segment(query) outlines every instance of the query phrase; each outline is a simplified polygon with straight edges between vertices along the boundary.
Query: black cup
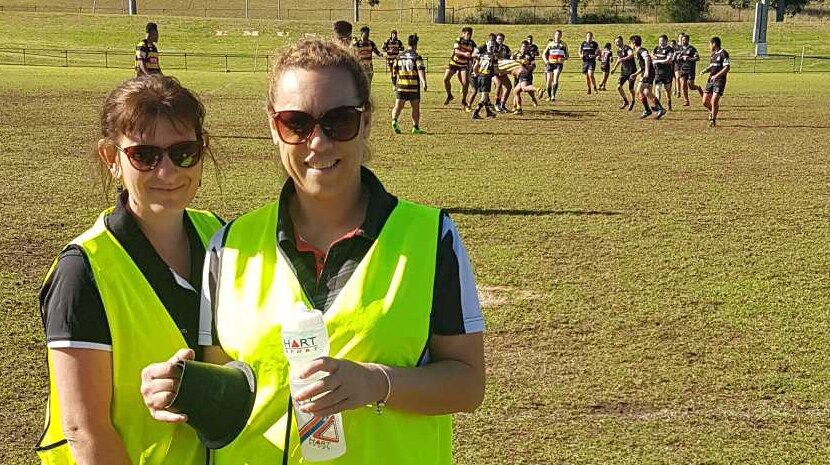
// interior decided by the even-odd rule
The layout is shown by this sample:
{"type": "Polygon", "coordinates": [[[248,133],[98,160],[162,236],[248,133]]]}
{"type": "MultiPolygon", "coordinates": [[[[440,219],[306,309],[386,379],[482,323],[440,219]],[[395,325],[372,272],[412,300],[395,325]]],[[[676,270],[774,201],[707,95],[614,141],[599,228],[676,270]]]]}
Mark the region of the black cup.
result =
{"type": "Polygon", "coordinates": [[[256,394],[256,380],[251,367],[243,362],[233,361],[223,366],[193,361],[184,361],[177,364],[182,370],[182,374],[179,389],[171,407],[187,415],[189,425],[194,428],[203,444],[210,449],[219,449],[233,441],[244,428],[253,408],[256,394]]]}

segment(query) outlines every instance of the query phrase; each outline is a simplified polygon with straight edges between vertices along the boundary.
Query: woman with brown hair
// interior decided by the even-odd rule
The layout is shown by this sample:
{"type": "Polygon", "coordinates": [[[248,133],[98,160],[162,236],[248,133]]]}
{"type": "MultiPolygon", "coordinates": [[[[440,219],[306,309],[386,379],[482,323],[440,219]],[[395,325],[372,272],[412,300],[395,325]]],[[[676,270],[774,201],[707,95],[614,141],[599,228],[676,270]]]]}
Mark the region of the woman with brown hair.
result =
{"type": "MultiPolygon", "coordinates": [[[[346,454],[326,463],[420,465],[452,463],[452,413],[477,409],[484,396],[483,322],[470,263],[455,226],[443,211],[399,199],[386,191],[378,178],[366,166],[373,108],[368,81],[354,55],[330,42],[310,40],[292,46],[277,58],[269,79],[268,106],[271,133],[288,176],[278,200],[240,217],[215,236],[210,246],[200,342],[215,363],[235,359],[250,364],[257,378],[256,402],[246,427],[232,443],[214,453],[216,464],[249,464],[300,463],[300,442],[345,440],[346,454]],[[311,362],[299,374],[300,381],[324,377],[289,397],[289,372],[281,335],[281,318],[299,303],[323,311],[330,342],[330,355],[311,362]],[[331,425],[325,419],[342,411],[343,431],[314,431],[316,424],[331,425]],[[315,417],[299,429],[292,419],[292,400],[299,411],[315,417]]],[[[177,393],[180,372],[173,360],[149,366],[143,373],[142,392],[152,415],[164,421],[185,421],[185,416],[168,408],[177,393]]]]}
{"type": "Polygon", "coordinates": [[[47,343],[50,389],[45,431],[36,448],[43,464],[204,464],[205,450],[189,426],[158,423],[146,414],[139,389],[141,368],[180,347],[190,347],[201,357],[197,340],[202,269],[207,241],[221,226],[221,221],[209,212],[188,209],[201,183],[204,155],[208,153],[207,135],[203,127],[205,111],[197,97],[172,77],[144,76],[123,82],[104,100],[97,153],[106,177],[122,187],[115,206],[103,212],[91,228],[66,245],[47,274],[39,296],[47,343]]]}

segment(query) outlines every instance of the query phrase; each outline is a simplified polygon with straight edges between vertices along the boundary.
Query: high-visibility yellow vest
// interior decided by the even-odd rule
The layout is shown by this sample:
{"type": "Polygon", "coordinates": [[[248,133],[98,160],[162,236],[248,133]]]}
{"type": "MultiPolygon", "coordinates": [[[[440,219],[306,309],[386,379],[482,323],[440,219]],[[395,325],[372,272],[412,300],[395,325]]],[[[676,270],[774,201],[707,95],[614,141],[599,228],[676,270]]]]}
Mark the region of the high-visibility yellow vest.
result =
{"type": "MultiPolygon", "coordinates": [[[[288,363],[283,351],[280,319],[283,312],[293,308],[297,302],[309,303],[289,263],[277,247],[278,204],[272,203],[239,218],[232,223],[222,251],[216,300],[216,329],[220,344],[231,357],[251,365],[257,377],[257,394],[252,414],[245,429],[235,441],[215,453],[216,465],[271,465],[280,463],[285,450],[292,465],[302,463],[296,421],[288,422],[288,363]],[[287,426],[290,434],[287,450],[285,444],[287,426]]],[[[416,367],[429,338],[440,211],[400,200],[376,240],[324,316],[329,334],[330,356],[360,362],[373,362],[399,367],[416,367]]],[[[452,417],[420,415],[387,409],[379,416],[371,407],[343,411],[346,453],[337,459],[320,463],[342,465],[392,464],[399,465],[449,465],[452,460],[452,417]]]]}
{"type": "MultiPolygon", "coordinates": [[[[103,303],[112,339],[112,372],[113,386],[111,408],[111,422],[119,434],[133,465],[175,464],[180,465],[203,465],[205,461],[205,449],[192,428],[186,425],[175,425],[156,421],[150,415],[144,403],[140,390],[142,369],[150,364],[166,360],[179,349],[188,347],[176,324],[136,264],[105,225],[104,219],[111,209],[102,213],[91,228],[70,243],[83,247],[103,303]]],[[[72,465],[76,463],[62,430],[59,404],[50,354],[49,359],[50,391],[47,407],[45,431],[36,448],[43,465],[72,465]]],[[[220,221],[210,212],[186,210],[203,244],[207,244],[214,233],[222,227],[220,221]]],[[[47,274],[46,281],[55,269],[57,260],[47,274]]]]}

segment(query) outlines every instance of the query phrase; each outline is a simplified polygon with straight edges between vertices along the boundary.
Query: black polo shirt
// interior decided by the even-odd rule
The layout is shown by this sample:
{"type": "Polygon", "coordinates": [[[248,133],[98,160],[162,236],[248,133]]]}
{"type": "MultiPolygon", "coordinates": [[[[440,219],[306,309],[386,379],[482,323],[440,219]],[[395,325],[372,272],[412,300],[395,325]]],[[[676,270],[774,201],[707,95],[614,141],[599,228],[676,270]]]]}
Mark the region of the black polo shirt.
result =
{"type": "MultiPolygon", "coordinates": [[[[86,255],[81,246],[71,245],[60,254],[55,269],[41,289],[39,296],[42,319],[46,334],[46,340],[48,348],[85,348],[111,350],[112,340],[102,300],[86,255]]],[[[127,195],[126,190],[119,198],[114,210],[105,217],[105,225],[130,256],[155,292],[180,330],[189,347],[197,351],[197,359],[202,357],[198,343],[200,293],[205,249],[193,224],[185,213],[183,222],[189,239],[191,261],[189,282],[176,275],[157,253],[141,230],[135,219],[126,207],[127,195]]],[[[141,303],[136,303],[136,311],[140,311],[141,303]]]]}
{"type": "MultiPolygon", "coordinates": [[[[277,230],[278,247],[285,257],[312,305],[324,312],[330,307],[381,232],[398,201],[396,197],[387,192],[376,176],[366,168],[362,168],[361,180],[364,191],[368,194],[367,212],[363,223],[357,230],[334,243],[326,254],[318,280],[318,265],[315,253],[298,246],[295,227],[289,213],[289,201],[296,192],[294,182],[289,178],[284,185],[280,195],[277,230]]],[[[438,240],[430,326],[432,334],[453,335],[482,332],[484,325],[471,265],[457,230],[448,215],[442,211],[436,236],[438,240]]],[[[202,317],[200,331],[200,343],[204,345],[219,345],[215,328],[215,298],[221,250],[230,223],[221,233],[214,236],[208,251],[207,279],[204,279],[202,317]]]]}

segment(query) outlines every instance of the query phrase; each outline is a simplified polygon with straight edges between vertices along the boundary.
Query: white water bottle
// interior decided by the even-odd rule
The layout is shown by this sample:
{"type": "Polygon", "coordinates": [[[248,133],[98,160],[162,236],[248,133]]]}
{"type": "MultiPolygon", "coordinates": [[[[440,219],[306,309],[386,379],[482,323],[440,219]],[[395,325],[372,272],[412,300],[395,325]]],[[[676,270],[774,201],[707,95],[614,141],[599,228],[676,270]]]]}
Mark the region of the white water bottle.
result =
{"type": "MultiPolygon", "coordinates": [[[[282,322],[282,336],[285,355],[290,364],[289,385],[292,398],[304,388],[328,375],[326,372],[318,372],[306,379],[300,380],[297,374],[311,361],[329,355],[329,344],[327,331],[321,311],[308,309],[303,303],[298,303],[291,311],[287,312],[282,322]]],[[[341,413],[317,419],[311,414],[301,412],[295,399],[293,403],[295,416],[301,443],[301,454],[306,461],[321,461],[334,459],[344,454],[346,450],[342,419],[341,413]]]]}

